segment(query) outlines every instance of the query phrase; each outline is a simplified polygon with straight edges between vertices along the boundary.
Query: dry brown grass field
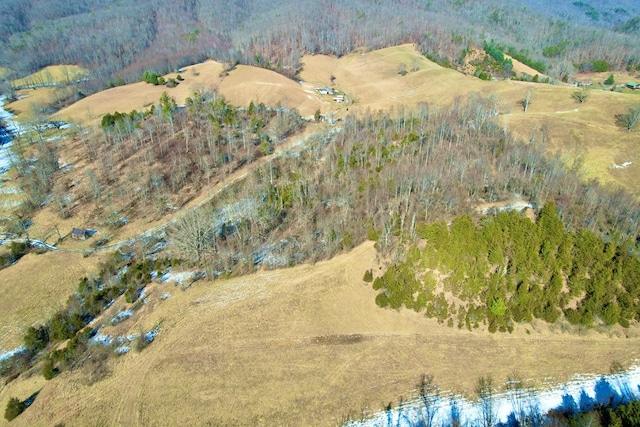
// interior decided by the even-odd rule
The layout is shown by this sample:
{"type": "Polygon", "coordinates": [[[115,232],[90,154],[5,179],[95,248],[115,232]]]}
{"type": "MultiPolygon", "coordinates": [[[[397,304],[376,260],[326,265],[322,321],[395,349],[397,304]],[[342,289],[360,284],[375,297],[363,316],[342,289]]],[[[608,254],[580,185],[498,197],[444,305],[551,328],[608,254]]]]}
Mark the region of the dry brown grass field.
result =
{"type": "MultiPolygon", "coordinates": [[[[176,425],[336,425],[348,414],[358,415],[363,408],[379,409],[403,396],[408,398],[421,373],[434,374],[437,384],[446,389],[470,393],[478,376],[491,374],[498,383],[515,373],[537,382],[565,380],[577,372],[606,373],[614,360],[628,366],[638,358],[638,328],[572,333],[536,324],[518,327],[513,334],[490,334],[485,331],[468,332],[442,326],[411,311],[380,310],[374,303],[375,292],[361,280],[366,268],[379,268],[371,242],[348,253],[321,263],[214,282],[198,282],[186,292],[169,284],[150,286],[148,303],[127,321],[106,332],[116,334],[148,330],[160,322],[161,331],[155,342],[141,353],[134,352],[109,361],[110,376],[89,386],[83,368],[44,383],[39,372],[0,388],[0,409],[12,395],[23,399],[40,389],[36,402],[10,425],[176,425]],[[172,294],[167,300],[158,299],[164,291],[172,294]]],[[[247,106],[250,101],[295,108],[308,117],[317,109],[337,117],[350,113],[414,107],[422,101],[434,106],[450,105],[457,97],[464,103],[469,95],[496,96],[500,103],[500,124],[524,139],[545,145],[551,153],[559,152],[571,165],[579,156],[586,176],[639,193],[636,132],[627,133],[616,126],[615,116],[640,100],[639,94],[592,90],[586,102],[579,105],[572,97],[575,87],[505,81],[484,82],[441,67],[420,56],[412,44],[338,57],[304,56],[300,83],[263,69],[240,65],[221,78],[222,64],[211,61],[186,68],[181,74],[186,80],[173,89],[141,83],[114,88],[89,97],[57,113],[58,118],[96,125],[103,114],[149,107],[166,91],[180,104],[195,90],[217,90],[234,104],[247,106]],[[345,93],[349,102],[341,105],[313,90],[333,83],[335,88],[345,93]],[[530,89],[534,99],[525,115],[519,102],[530,89]],[[401,63],[410,71],[403,77],[396,72],[401,63]],[[631,161],[627,168],[612,167],[631,161]]],[[[99,257],[84,258],[78,253],[31,254],[0,273],[0,350],[19,344],[19,331],[47,316],[68,298],[81,276],[97,268],[99,257]]],[[[53,208],[44,208],[34,218],[33,237],[52,236],[49,229],[56,224],[64,235],[74,226],[93,226],[79,209],[70,220],[60,220],[53,208]]],[[[77,140],[60,141],[60,154],[66,163],[74,164],[80,174],[86,166],[77,140]]],[[[153,222],[133,221],[116,236],[120,240],[163,223],[168,217],[153,222]]],[[[187,204],[191,207],[217,189],[204,189],[187,204]]],[[[66,241],[61,246],[68,249],[87,249],[89,244],[66,241]]],[[[616,81],[639,80],[633,75],[616,75],[616,81]]],[[[239,179],[245,171],[241,170],[226,180],[239,179]]],[[[28,110],[28,102],[10,108],[28,110]]],[[[589,76],[595,82],[608,76],[589,76]]]]}
{"type": "Polygon", "coordinates": [[[375,291],[362,281],[363,270],[377,266],[374,247],[370,241],[332,260],[278,271],[264,271],[248,276],[217,282],[198,282],[185,292],[170,283],[151,286],[147,304],[131,318],[116,327],[105,327],[102,332],[115,335],[149,330],[160,322],[160,332],[154,343],[140,353],[132,352],[109,362],[110,376],[89,386],[84,369],[66,373],[48,383],[34,379],[14,381],[0,391],[0,408],[11,395],[24,399],[36,390],[41,390],[33,405],[10,425],[161,425],[337,425],[349,414],[359,416],[362,409],[378,410],[391,401],[396,405],[401,396],[408,398],[421,373],[431,373],[442,388],[471,395],[478,376],[489,374],[501,382],[514,373],[533,380],[536,385],[565,380],[577,372],[606,373],[613,359],[626,365],[638,357],[637,337],[627,338],[620,330],[607,334],[589,331],[577,336],[536,326],[518,327],[514,334],[491,334],[481,331],[467,332],[444,326],[408,310],[382,310],[374,304],[375,291]],[[160,301],[159,294],[169,292],[171,297],[160,301]]]}
{"type": "Polygon", "coordinates": [[[16,116],[16,120],[28,124],[29,121],[34,120],[37,114],[36,110],[43,105],[51,105],[55,97],[61,89],[53,87],[41,87],[36,89],[25,89],[17,91],[18,100],[6,105],[6,108],[11,110],[16,116]]]}
{"type": "Polygon", "coordinates": [[[87,72],[85,69],[76,65],[52,65],[44,68],[23,78],[11,81],[13,86],[21,86],[48,83],[68,82],[83,78],[87,72]]]}
{"type": "Polygon", "coordinates": [[[0,271],[0,313],[2,313],[0,325],[0,349],[7,350],[14,348],[22,343],[22,337],[26,328],[37,322],[43,322],[58,309],[64,307],[69,296],[74,292],[81,277],[97,273],[97,264],[102,257],[84,258],[81,253],[56,252],[48,252],[41,254],[30,253],[26,255],[15,265],[0,271]]]}

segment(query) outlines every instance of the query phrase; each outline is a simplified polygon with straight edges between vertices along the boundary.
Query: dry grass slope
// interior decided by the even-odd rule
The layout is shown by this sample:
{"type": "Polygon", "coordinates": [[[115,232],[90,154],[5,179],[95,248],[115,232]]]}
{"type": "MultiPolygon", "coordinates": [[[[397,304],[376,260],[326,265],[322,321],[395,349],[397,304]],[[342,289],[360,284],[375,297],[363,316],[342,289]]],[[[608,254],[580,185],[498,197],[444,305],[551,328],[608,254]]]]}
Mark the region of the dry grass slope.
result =
{"type": "Polygon", "coordinates": [[[87,72],[88,71],[76,65],[52,65],[44,68],[23,78],[14,80],[12,81],[12,85],[17,87],[21,86],[39,84],[43,84],[73,81],[84,77],[87,72]]]}
{"type": "MultiPolygon", "coordinates": [[[[11,425],[141,425],[181,425],[224,424],[259,425],[335,425],[343,415],[368,407],[375,409],[408,392],[421,373],[434,373],[439,386],[461,392],[472,390],[478,376],[490,374],[499,382],[514,372],[541,381],[546,377],[562,381],[575,372],[605,372],[614,358],[626,365],[638,357],[636,329],[627,340],[617,328],[613,337],[592,332],[577,336],[538,327],[520,328],[512,335],[460,331],[444,327],[408,311],[381,310],[374,304],[375,292],[361,281],[365,270],[376,265],[373,247],[369,242],[350,253],[322,263],[212,283],[199,283],[187,292],[162,284],[138,316],[122,326],[133,332],[149,329],[162,320],[162,330],[156,342],[142,353],[126,355],[112,362],[113,376],[91,386],[84,385],[83,371],[67,373],[45,385],[34,405],[11,425]],[[159,290],[172,292],[170,299],[157,301],[159,290]]],[[[251,101],[297,109],[306,116],[318,109],[338,115],[396,108],[401,104],[410,109],[422,101],[439,107],[474,94],[499,98],[501,124],[518,135],[560,153],[570,165],[580,156],[587,175],[640,193],[636,132],[626,133],[616,126],[614,116],[640,100],[636,94],[593,91],[585,104],[578,104],[570,97],[575,88],[508,81],[487,83],[439,66],[420,56],[410,44],[337,58],[318,56],[303,57],[302,85],[267,70],[240,66],[221,79],[222,65],[212,61],[188,67],[182,75],[186,80],[174,90],[142,83],[115,88],[87,98],[58,113],[61,118],[96,123],[104,113],[141,109],[155,102],[165,90],[180,103],[195,90],[216,88],[235,105],[246,105],[251,101]],[[339,104],[317,94],[312,88],[331,85],[330,76],[353,103],[339,104]],[[518,104],[529,89],[534,99],[526,115],[518,104]],[[410,71],[404,77],[396,73],[401,63],[410,71]],[[630,161],[628,168],[611,168],[630,161]]],[[[59,253],[27,257],[0,275],[1,349],[20,343],[18,331],[51,312],[70,295],[80,277],[98,264],[94,257],[59,253]]],[[[0,391],[0,409],[12,395],[25,398],[42,386],[42,381],[33,378],[14,381],[0,391]]],[[[65,161],[83,167],[76,142],[64,141],[59,146],[65,161]]],[[[56,214],[46,208],[34,218],[34,232],[44,233],[56,214]]],[[[137,223],[123,231],[124,237],[158,224],[137,223]]],[[[79,224],[76,220],[60,222],[66,228],[79,224]]],[[[30,92],[47,94],[48,88],[30,92]]]]}
{"type": "Polygon", "coordinates": [[[23,335],[26,328],[37,322],[43,322],[58,309],[64,306],[69,296],[74,292],[81,277],[97,273],[97,264],[102,257],[85,258],[79,253],[49,252],[39,255],[32,253],[27,255],[14,265],[4,269],[0,273],[0,311],[2,319],[0,323],[0,352],[12,349],[21,344],[23,335]]]}
{"type": "MultiPolygon", "coordinates": [[[[544,379],[565,380],[577,371],[606,372],[613,358],[627,364],[637,355],[637,339],[612,338],[592,332],[578,337],[542,329],[526,332],[520,327],[513,335],[467,332],[445,327],[407,310],[380,310],[374,303],[375,292],[362,281],[363,270],[376,266],[374,246],[369,242],[330,261],[283,270],[265,272],[226,281],[199,282],[186,292],[165,283],[152,291],[144,314],[130,319],[129,331],[148,330],[162,320],[160,336],[145,351],[120,357],[112,362],[112,376],[90,386],[84,384],[83,371],[67,373],[45,384],[33,405],[11,425],[37,425],[64,422],[66,426],[85,425],[268,425],[336,425],[347,413],[358,414],[362,408],[380,409],[382,405],[407,394],[422,373],[434,373],[439,386],[455,391],[471,393],[478,376],[490,374],[500,382],[514,372],[542,383],[544,379]],[[159,302],[157,295],[168,290],[173,296],[159,302]]],[[[0,391],[0,407],[12,396],[28,393],[20,380],[0,391]]]]}

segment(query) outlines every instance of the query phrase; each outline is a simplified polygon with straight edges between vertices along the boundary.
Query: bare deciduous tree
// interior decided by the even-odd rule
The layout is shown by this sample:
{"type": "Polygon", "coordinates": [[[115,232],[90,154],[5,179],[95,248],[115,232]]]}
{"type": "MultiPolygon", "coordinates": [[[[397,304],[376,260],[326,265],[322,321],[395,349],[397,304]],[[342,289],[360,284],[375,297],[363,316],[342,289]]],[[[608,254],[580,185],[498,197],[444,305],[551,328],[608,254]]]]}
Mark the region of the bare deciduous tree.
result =
{"type": "Polygon", "coordinates": [[[582,103],[586,102],[587,99],[589,95],[589,90],[586,86],[582,86],[576,91],[572,93],[572,98],[576,100],[577,102],[582,103]]]}
{"type": "Polygon", "coordinates": [[[631,132],[637,124],[640,119],[640,104],[636,104],[628,109],[626,113],[620,114],[616,116],[619,125],[629,132],[631,132]]]}
{"type": "Polygon", "coordinates": [[[435,384],[433,375],[429,375],[423,374],[418,385],[420,397],[424,407],[423,410],[423,422],[426,427],[430,427],[434,426],[435,417],[438,409],[437,405],[440,397],[440,389],[435,384]]]}
{"type": "Polygon", "coordinates": [[[492,379],[490,376],[482,377],[478,378],[478,383],[476,387],[476,392],[480,400],[481,425],[485,427],[492,427],[496,422],[496,415],[494,405],[494,387],[492,379]]]}
{"type": "Polygon", "coordinates": [[[175,225],[171,228],[170,233],[173,241],[180,251],[195,260],[200,260],[205,253],[216,250],[215,235],[215,231],[213,223],[210,216],[204,209],[197,209],[187,213],[176,221],[175,225]]]}
{"type": "Polygon", "coordinates": [[[533,94],[531,90],[529,88],[526,93],[524,98],[520,101],[520,104],[523,108],[524,113],[526,113],[533,99],[533,94]]]}

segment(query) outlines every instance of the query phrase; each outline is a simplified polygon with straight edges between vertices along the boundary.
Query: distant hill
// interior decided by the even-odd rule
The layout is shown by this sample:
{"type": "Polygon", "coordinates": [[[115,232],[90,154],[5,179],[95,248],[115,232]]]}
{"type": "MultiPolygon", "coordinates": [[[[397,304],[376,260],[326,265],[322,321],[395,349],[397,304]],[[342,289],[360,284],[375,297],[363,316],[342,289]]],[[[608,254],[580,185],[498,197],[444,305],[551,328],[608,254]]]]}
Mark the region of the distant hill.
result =
{"type": "Polygon", "coordinates": [[[540,12],[556,18],[584,25],[589,25],[607,28],[612,28],[624,22],[631,17],[640,13],[640,5],[637,1],[631,0],[607,1],[609,0],[586,0],[582,1],[568,0],[555,1],[545,0],[524,0],[521,2],[540,12]]]}

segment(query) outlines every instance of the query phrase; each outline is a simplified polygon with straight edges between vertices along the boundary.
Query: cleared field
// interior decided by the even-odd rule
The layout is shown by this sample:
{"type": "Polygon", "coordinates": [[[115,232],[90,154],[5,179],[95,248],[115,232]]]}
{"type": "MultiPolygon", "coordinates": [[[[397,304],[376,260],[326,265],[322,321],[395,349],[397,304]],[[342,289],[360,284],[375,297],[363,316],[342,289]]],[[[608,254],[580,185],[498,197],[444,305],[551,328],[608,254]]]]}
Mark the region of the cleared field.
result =
{"type": "MultiPolygon", "coordinates": [[[[211,90],[217,87],[221,80],[220,73],[223,69],[223,65],[212,60],[207,62],[187,67],[180,74],[184,79],[176,88],[168,88],[161,85],[155,86],[151,84],[142,82],[111,88],[88,97],[60,111],[58,115],[65,120],[72,122],[81,122],[87,124],[98,124],[104,114],[116,112],[129,112],[135,109],[139,111],[156,103],[164,91],[174,98],[178,104],[184,104],[185,99],[192,95],[194,91],[203,90],[211,90]]],[[[166,78],[177,78],[177,72],[165,75],[166,78]]]]}
{"type": "Polygon", "coordinates": [[[52,65],[44,68],[23,78],[14,80],[12,81],[12,85],[17,87],[24,86],[44,84],[73,82],[74,81],[82,78],[86,75],[87,71],[81,67],[74,65],[52,65]]]}
{"type": "Polygon", "coordinates": [[[0,352],[10,350],[22,344],[22,339],[25,329],[37,322],[43,322],[54,312],[65,305],[68,298],[75,290],[81,276],[97,273],[97,264],[101,257],[95,255],[90,258],[85,258],[79,253],[48,252],[38,255],[34,253],[26,255],[17,263],[10,267],[3,269],[0,273],[0,313],[2,313],[0,324],[0,352]]]}
{"type": "Polygon", "coordinates": [[[548,76],[526,65],[521,62],[514,59],[510,56],[505,54],[505,58],[509,58],[512,59],[513,65],[513,71],[519,76],[524,75],[522,74],[527,74],[531,76],[539,75],[540,79],[544,78],[548,76]]]}
{"type": "Polygon", "coordinates": [[[36,118],[39,115],[44,116],[37,111],[44,105],[51,105],[55,99],[56,95],[60,93],[61,90],[68,90],[54,87],[41,87],[36,89],[24,89],[17,92],[18,100],[6,105],[6,108],[12,111],[16,116],[16,120],[28,126],[29,122],[36,118]]]}
{"type": "MultiPolygon", "coordinates": [[[[499,383],[514,373],[538,382],[565,380],[576,372],[607,372],[613,359],[626,365],[638,356],[637,339],[627,339],[617,329],[614,337],[589,331],[580,336],[551,331],[547,328],[520,327],[512,334],[491,334],[481,331],[468,332],[442,326],[411,311],[380,310],[374,303],[375,292],[361,280],[365,270],[376,266],[374,246],[369,242],[346,254],[325,262],[277,271],[269,271],[226,281],[198,282],[186,292],[168,283],[151,290],[148,303],[124,325],[131,332],[146,331],[161,321],[161,333],[144,352],[124,355],[110,362],[111,376],[90,386],[85,384],[83,370],[65,374],[44,384],[34,404],[10,425],[51,425],[62,422],[68,425],[336,425],[348,414],[359,415],[362,409],[377,410],[410,394],[421,373],[432,373],[441,388],[471,394],[478,376],[489,374],[499,383]],[[172,295],[162,302],[157,297],[164,291],[172,295]]],[[[0,392],[0,407],[13,394],[25,399],[33,391],[17,381],[0,392]]]]}
{"type": "Polygon", "coordinates": [[[313,116],[316,109],[321,108],[322,104],[316,92],[307,93],[302,85],[275,72],[260,68],[238,65],[222,82],[219,87],[220,92],[234,105],[247,106],[252,101],[256,103],[262,102],[266,105],[274,107],[279,104],[286,108],[298,110],[302,116],[313,116]]]}
{"type": "MultiPolygon", "coordinates": [[[[110,89],[91,96],[59,112],[59,116],[70,121],[82,121],[97,122],[104,114],[116,111],[128,112],[134,109],[140,110],[157,102],[164,91],[175,98],[178,104],[184,104],[186,98],[199,90],[217,90],[233,104],[240,106],[248,106],[251,101],[258,103],[262,102],[269,106],[280,105],[285,108],[298,109],[302,115],[312,116],[316,109],[320,107],[320,102],[315,94],[309,97],[300,84],[275,72],[260,68],[240,65],[230,72],[228,76],[220,77],[224,65],[210,61],[185,68],[181,75],[184,79],[175,89],[143,83],[137,83],[110,89]]],[[[177,74],[173,73],[165,76],[175,78],[177,74]]]]}

